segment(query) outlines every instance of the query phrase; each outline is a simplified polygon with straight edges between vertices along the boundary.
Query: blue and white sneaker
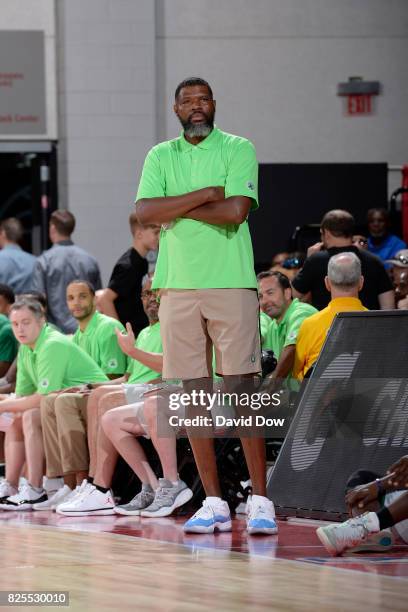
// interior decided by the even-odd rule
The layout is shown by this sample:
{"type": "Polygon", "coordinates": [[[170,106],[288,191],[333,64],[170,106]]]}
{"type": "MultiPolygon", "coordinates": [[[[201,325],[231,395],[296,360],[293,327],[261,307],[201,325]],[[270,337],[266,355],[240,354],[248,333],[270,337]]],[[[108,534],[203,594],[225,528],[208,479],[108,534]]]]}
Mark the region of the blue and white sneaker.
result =
{"type": "Polygon", "coordinates": [[[248,507],[247,514],[248,514],[247,523],[247,531],[249,535],[258,534],[273,535],[278,533],[278,528],[276,523],[274,506],[272,501],[265,497],[257,495],[253,495],[248,507]]]}
{"type": "Polygon", "coordinates": [[[227,503],[221,499],[212,497],[204,499],[202,507],[184,524],[183,531],[190,533],[212,533],[216,530],[223,532],[230,531],[232,527],[229,507],[227,503]]]}

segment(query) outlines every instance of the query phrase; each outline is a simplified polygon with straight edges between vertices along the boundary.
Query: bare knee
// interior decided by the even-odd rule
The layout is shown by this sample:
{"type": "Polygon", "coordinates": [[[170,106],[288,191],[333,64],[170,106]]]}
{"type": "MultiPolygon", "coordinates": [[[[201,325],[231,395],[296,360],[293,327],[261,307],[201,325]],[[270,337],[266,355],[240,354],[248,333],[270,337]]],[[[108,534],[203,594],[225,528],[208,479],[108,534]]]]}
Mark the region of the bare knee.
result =
{"type": "Polygon", "coordinates": [[[24,412],[22,418],[22,424],[23,430],[30,429],[40,428],[41,426],[40,410],[37,408],[31,409],[24,412]]]}

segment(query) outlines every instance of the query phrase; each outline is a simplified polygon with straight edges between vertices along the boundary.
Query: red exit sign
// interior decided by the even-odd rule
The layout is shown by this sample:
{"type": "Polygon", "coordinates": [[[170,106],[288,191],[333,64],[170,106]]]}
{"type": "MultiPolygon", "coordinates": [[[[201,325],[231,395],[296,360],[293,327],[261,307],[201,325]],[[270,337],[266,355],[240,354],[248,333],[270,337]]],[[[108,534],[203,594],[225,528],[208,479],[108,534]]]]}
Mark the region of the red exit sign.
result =
{"type": "Polygon", "coordinates": [[[347,104],[346,115],[352,116],[371,115],[373,111],[372,95],[366,94],[353,94],[347,96],[347,104]]]}

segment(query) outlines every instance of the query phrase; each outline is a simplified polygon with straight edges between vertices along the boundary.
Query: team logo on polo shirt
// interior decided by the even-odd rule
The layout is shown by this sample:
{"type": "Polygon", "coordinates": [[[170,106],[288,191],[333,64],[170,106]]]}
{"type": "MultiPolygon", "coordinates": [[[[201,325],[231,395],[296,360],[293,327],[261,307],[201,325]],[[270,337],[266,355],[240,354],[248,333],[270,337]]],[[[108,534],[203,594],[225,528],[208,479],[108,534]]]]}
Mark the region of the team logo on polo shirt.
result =
{"type": "Polygon", "coordinates": [[[41,380],[40,383],[40,388],[44,389],[48,388],[49,384],[49,380],[45,378],[46,379],[41,380]]]}
{"type": "Polygon", "coordinates": [[[295,340],[297,337],[297,332],[295,331],[293,331],[288,334],[288,340],[295,340]]]}
{"type": "Polygon", "coordinates": [[[255,187],[253,182],[249,181],[247,183],[247,188],[253,191],[254,191],[255,187]]]}
{"type": "Polygon", "coordinates": [[[108,368],[112,369],[117,367],[118,365],[117,359],[113,358],[108,361],[108,368]]]}

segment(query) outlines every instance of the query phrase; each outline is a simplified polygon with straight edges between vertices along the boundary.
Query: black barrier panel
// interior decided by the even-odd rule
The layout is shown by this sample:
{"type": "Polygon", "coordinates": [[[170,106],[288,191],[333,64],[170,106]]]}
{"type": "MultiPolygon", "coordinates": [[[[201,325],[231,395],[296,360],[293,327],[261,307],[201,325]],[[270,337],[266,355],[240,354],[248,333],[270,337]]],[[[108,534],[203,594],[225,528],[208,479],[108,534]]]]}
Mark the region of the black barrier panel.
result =
{"type": "Polygon", "coordinates": [[[340,517],[345,514],[344,493],[347,480],[354,471],[365,468],[381,474],[401,456],[408,454],[408,311],[373,311],[339,314],[333,323],[311,378],[305,384],[304,392],[268,484],[268,495],[274,501],[278,514],[331,518],[340,517]]]}

